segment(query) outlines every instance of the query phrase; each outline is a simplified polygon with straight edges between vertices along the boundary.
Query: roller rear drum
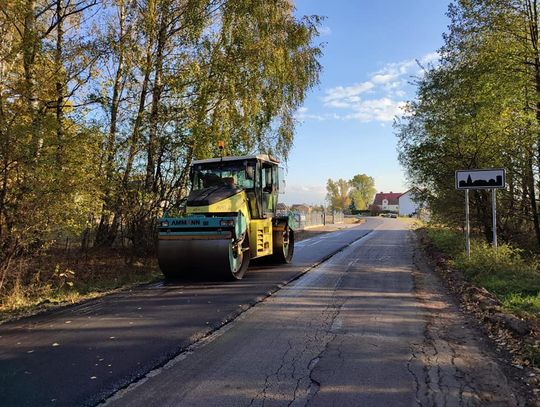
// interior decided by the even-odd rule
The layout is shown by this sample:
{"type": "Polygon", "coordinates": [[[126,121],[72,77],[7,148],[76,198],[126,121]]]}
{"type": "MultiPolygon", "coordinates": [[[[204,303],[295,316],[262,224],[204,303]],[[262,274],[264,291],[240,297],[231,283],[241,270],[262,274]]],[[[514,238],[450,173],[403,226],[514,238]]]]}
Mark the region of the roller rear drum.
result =
{"type": "Polygon", "coordinates": [[[249,265],[250,254],[247,238],[237,244],[231,239],[194,239],[158,240],[158,260],[159,266],[166,278],[173,279],[190,275],[213,276],[226,279],[237,280],[242,278],[249,265]]]}

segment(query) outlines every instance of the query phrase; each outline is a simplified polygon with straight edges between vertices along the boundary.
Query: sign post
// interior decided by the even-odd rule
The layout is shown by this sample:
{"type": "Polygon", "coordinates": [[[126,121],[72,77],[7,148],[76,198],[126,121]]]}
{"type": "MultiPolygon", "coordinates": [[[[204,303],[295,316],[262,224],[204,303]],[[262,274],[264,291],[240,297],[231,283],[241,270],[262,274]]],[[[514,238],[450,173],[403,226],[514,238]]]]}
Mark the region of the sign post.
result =
{"type": "Polygon", "coordinates": [[[466,250],[468,258],[470,258],[470,231],[469,210],[469,191],[467,188],[465,191],[465,206],[466,224],[465,228],[466,238],[466,250]]]}
{"type": "Polygon", "coordinates": [[[496,205],[496,190],[494,187],[492,190],[492,203],[493,223],[492,227],[493,231],[493,247],[496,254],[497,252],[497,232],[496,234],[497,227],[496,212],[497,214],[496,205]]]}
{"type": "Polygon", "coordinates": [[[505,188],[505,169],[472,169],[470,170],[457,170],[455,173],[455,184],[457,190],[465,190],[466,240],[467,255],[470,257],[470,234],[469,211],[469,190],[474,189],[492,189],[492,211],[493,247],[496,254],[497,250],[497,233],[496,210],[496,190],[505,188]]]}

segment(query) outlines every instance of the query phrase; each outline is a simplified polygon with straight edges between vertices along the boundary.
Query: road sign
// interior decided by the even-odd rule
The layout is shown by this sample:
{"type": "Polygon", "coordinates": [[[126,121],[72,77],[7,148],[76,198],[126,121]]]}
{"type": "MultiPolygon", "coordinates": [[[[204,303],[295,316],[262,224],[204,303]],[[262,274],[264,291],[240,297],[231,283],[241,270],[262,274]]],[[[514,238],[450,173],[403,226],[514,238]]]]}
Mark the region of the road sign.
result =
{"type": "Polygon", "coordinates": [[[469,213],[469,189],[492,189],[492,220],[493,246],[496,254],[497,250],[497,233],[496,210],[496,189],[503,189],[505,186],[505,169],[472,169],[470,170],[456,170],[455,175],[455,187],[459,190],[465,190],[465,201],[466,223],[465,234],[466,232],[466,248],[468,257],[470,257],[470,236],[469,213]]]}
{"type": "Polygon", "coordinates": [[[501,189],[505,187],[505,169],[472,169],[470,170],[457,170],[455,173],[455,177],[456,189],[464,190],[469,189],[501,189]]]}

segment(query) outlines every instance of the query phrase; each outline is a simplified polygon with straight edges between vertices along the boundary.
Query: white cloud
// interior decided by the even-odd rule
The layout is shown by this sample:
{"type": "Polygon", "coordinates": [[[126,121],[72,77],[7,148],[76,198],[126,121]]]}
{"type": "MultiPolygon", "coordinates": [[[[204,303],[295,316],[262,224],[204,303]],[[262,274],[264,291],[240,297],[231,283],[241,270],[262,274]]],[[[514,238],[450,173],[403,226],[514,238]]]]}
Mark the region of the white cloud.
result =
{"type": "Polygon", "coordinates": [[[310,185],[290,184],[286,184],[285,193],[279,200],[287,204],[301,204],[303,203],[311,205],[319,205],[325,203],[326,195],[326,187],[319,185],[310,185]]]}
{"type": "Polygon", "coordinates": [[[417,60],[413,59],[387,64],[377,71],[370,75],[367,81],[348,86],[339,86],[326,90],[322,100],[325,107],[344,110],[348,112],[337,117],[352,120],[358,120],[364,122],[376,121],[381,122],[391,122],[395,116],[402,115],[406,97],[408,82],[412,76],[422,75],[422,66],[431,65],[437,62],[439,57],[438,53],[430,53],[417,60]]]}
{"type": "Polygon", "coordinates": [[[322,115],[315,114],[312,114],[308,112],[308,108],[304,107],[300,107],[295,114],[295,118],[300,121],[310,120],[323,121],[329,118],[322,115]]]}
{"type": "Polygon", "coordinates": [[[385,98],[366,100],[361,102],[352,107],[353,112],[344,117],[348,119],[355,119],[364,122],[374,121],[385,122],[389,122],[393,120],[395,116],[401,115],[405,106],[405,101],[397,101],[384,97],[385,98]]]}
{"type": "Polygon", "coordinates": [[[368,81],[350,86],[346,87],[339,86],[326,90],[325,95],[323,98],[323,102],[328,106],[337,107],[348,107],[352,103],[358,102],[360,100],[359,96],[363,93],[367,92],[375,87],[373,83],[368,81]]]}
{"type": "Polygon", "coordinates": [[[420,63],[424,65],[425,64],[434,64],[438,62],[440,57],[440,55],[438,52],[434,52],[426,55],[420,59],[420,63]]]}
{"type": "Polygon", "coordinates": [[[384,84],[382,85],[389,83],[393,81],[397,78],[397,74],[387,73],[382,73],[378,74],[375,74],[371,79],[372,82],[376,84],[384,84]]]}
{"type": "Polygon", "coordinates": [[[288,184],[286,187],[286,191],[289,192],[300,192],[302,193],[306,192],[310,192],[318,194],[326,194],[326,190],[324,186],[316,185],[293,184],[288,184]]]}

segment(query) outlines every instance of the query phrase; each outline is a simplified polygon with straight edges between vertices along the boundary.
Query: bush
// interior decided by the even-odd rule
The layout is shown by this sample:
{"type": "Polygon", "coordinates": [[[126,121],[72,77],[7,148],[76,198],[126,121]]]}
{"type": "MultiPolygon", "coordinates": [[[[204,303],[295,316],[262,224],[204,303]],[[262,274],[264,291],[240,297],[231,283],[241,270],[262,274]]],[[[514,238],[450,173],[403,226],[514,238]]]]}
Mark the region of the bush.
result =
{"type": "Polygon", "coordinates": [[[430,226],[426,230],[427,235],[434,247],[452,258],[451,263],[453,267],[463,272],[466,278],[476,284],[485,288],[497,296],[505,308],[520,316],[528,315],[538,318],[540,314],[540,262],[538,258],[525,258],[522,250],[506,244],[499,245],[496,255],[491,244],[474,238],[471,241],[471,255],[468,259],[465,249],[465,239],[463,234],[450,229],[440,227],[430,226]]]}
{"type": "Polygon", "coordinates": [[[462,234],[446,228],[428,227],[426,230],[429,238],[434,246],[439,250],[451,256],[456,256],[465,249],[465,240],[462,234]]]}
{"type": "Polygon", "coordinates": [[[472,240],[471,245],[471,255],[470,260],[464,251],[455,257],[453,263],[456,268],[464,272],[469,279],[483,286],[497,295],[502,297],[515,294],[536,296],[540,290],[540,274],[537,269],[539,265],[537,259],[523,259],[522,250],[503,244],[499,246],[496,255],[491,244],[472,240]]]}

